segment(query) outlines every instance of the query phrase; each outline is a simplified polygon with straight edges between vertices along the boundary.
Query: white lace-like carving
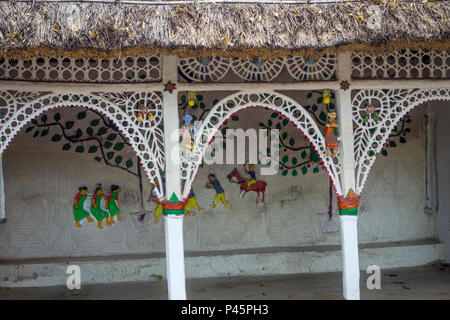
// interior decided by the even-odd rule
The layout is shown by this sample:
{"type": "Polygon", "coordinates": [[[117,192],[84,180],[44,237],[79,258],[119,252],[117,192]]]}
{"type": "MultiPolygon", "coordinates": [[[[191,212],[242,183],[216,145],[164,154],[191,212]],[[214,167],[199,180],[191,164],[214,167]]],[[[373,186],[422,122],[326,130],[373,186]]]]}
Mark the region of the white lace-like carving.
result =
{"type": "Polygon", "coordinates": [[[51,81],[66,82],[93,82],[116,83],[153,82],[161,81],[161,65],[159,56],[141,57],[126,57],[118,59],[78,59],[58,56],[60,57],[55,57],[45,58],[41,57],[28,60],[23,60],[0,58],[0,79],[7,80],[51,81]]]}
{"type": "Polygon", "coordinates": [[[402,50],[381,55],[376,55],[359,52],[354,52],[352,56],[352,79],[425,79],[437,79],[450,78],[450,69],[447,68],[450,63],[450,56],[448,51],[430,51],[407,49],[402,50]]]}
{"type": "Polygon", "coordinates": [[[368,176],[370,170],[376,158],[376,153],[379,153],[386,142],[395,125],[411,110],[415,107],[425,102],[435,100],[446,100],[450,99],[450,89],[395,89],[391,90],[360,90],[354,97],[352,103],[353,120],[355,126],[354,139],[356,170],[356,193],[361,193],[368,176]],[[377,114],[377,121],[371,117],[366,117],[368,109],[373,114],[377,114]]]}
{"type": "Polygon", "coordinates": [[[186,182],[183,191],[183,197],[186,198],[189,193],[191,187],[208,146],[216,133],[228,118],[237,112],[246,108],[255,107],[267,107],[280,113],[286,117],[305,134],[309,141],[313,144],[334,184],[337,193],[342,196],[340,180],[340,165],[338,161],[339,156],[334,159],[327,154],[326,146],[324,136],[311,116],[307,111],[294,100],[276,92],[261,93],[241,92],[229,96],[218,102],[208,114],[196,133],[194,149],[192,155],[191,160],[181,157],[181,179],[186,182]]]}
{"type": "MultiPolygon", "coordinates": [[[[41,113],[56,107],[80,106],[95,110],[107,116],[129,140],[133,149],[139,157],[150,182],[154,183],[155,178],[161,182],[160,171],[164,170],[163,131],[159,126],[162,120],[162,105],[160,96],[154,92],[116,93],[102,92],[92,93],[88,95],[82,94],[57,94],[50,92],[30,92],[0,91],[0,113],[4,116],[0,117],[0,154],[2,154],[19,130],[31,120],[41,113]],[[153,114],[154,121],[145,120],[141,122],[136,120],[136,115],[141,108],[145,104],[153,114]]],[[[159,196],[164,194],[160,185],[159,196]]]]}

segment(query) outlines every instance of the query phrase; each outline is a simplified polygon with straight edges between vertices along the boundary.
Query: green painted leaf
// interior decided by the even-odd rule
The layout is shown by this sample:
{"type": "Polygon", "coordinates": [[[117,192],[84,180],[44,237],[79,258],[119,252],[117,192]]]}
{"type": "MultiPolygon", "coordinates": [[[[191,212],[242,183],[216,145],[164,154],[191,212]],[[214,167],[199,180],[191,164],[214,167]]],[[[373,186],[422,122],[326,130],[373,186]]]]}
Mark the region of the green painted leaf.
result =
{"type": "Polygon", "coordinates": [[[71,129],[74,125],[75,122],[73,121],[67,121],[65,125],[66,130],[67,129],[71,129]]]}
{"type": "Polygon", "coordinates": [[[37,129],[33,135],[34,138],[38,136],[39,134],[39,130],[38,131],[37,129]]]}
{"type": "Polygon", "coordinates": [[[96,160],[96,161],[101,162],[102,158],[97,156],[93,158],[96,160]]]}
{"type": "Polygon", "coordinates": [[[287,132],[284,132],[282,135],[282,139],[285,140],[288,136],[287,132]]]}
{"type": "Polygon", "coordinates": [[[202,101],[203,99],[203,95],[198,94],[197,96],[196,94],[196,98],[198,101],[202,101]]]}
{"type": "Polygon", "coordinates": [[[323,97],[321,96],[317,98],[317,104],[322,104],[323,102],[323,97]]]}
{"type": "Polygon", "coordinates": [[[127,160],[125,164],[128,169],[132,167],[133,166],[133,162],[130,158],[129,160],[127,160]]]}
{"type": "Polygon", "coordinates": [[[402,143],[406,143],[406,139],[404,137],[400,137],[399,142],[402,143]]]}
{"type": "Polygon", "coordinates": [[[62,137],[62,135],[58,134],[56,134],[52,136],[51,140],[55,142],[60,141],[62,137]]]}
{"type": "Polygon", "coordinates": [[[316,166],[313,170],[313,173],[318,173],[319,172],[319,168],[317,167],[316,166]]]}
{"type": "Polygon", "coordinates": [[[281,130],[281,124],[279,123],[276,124],[276,129],[281,130]]]}
{"type": "Polygon", "coordinates": [[[81,129],[77,129],[75,134],[77,137],[81,137],[82,135],[83,134],[81,129]]]}
{"type": "Polygon", "coordinates": [[[48,118],[47,115],[44,114],[41,118],[41,121],[45,123],[46,122],[48,118]]]}
{"type": "Polygon", "coordinates": [[[94,132],[92,128],[93,127],[88,127],[86,130],[87,134],[91,136],[95,133],[94,132]]]}
{"type": "Polygon", "coordinates": [[[61,115],[59,113],[55,113],[57,114],[54,114],[53,119],[57,122],[61,119],[61,115]]]}
{"type": "Polygon", "coordinates": [[[115,162],[118,166],[122,161],[122,158],[120,155],[115,158],[115,162]]]}
{"type": "Polygon", "coordinates": [[[104,144],[104,146],[107,150],[108,149],[114,144],[108,141],[107,140],[104,144]]]}
{"type": "Polygon", "coordinates": [[[26,132],[29,132],[33,130],[35,128],[32,126],[28,127],[27,126],[26,132]]]}
{"type": "Polygon", "coordinates": [[[383,156],[387,156],[388,154],[387,150],[386,149],[382,149],[381,152],[381,153],[383,156]]]}
{"type": "Polygon", "coordinates": [[[286,176],[288,174],[288,170],[284,170],[282,173],[283,176],[286,176]]]}
{"type": "Polygon", "coordinates": [[[97,126],[100,122],[100,120],[99,119],[95,119],[91,121],[90,124],[92,126],[97,126]]]}
{"type": "Polygon", "coordinates": [[[77,119],[81,120],[85,118],[86,116],[86,112],[84,111],[82,111],[77,114],[77,119]]]}
{"type": "Polygon", "coordinates": [[[297,176],[298,174],[297,170],[293,169],[295,170],[292,170],[292,176],[297,176]]]}
{"type": "Polygon", "coordinates": [[[94,146],[90,146],[88,150],[88,153],[93,153],[97,152],[98,148],[99,147],[92,145],[94,146]]]}
{"type": "Polygon", "coordinates": [[[312,111],[315,112],[318,110],[318,107],[314,104],[311,108],[312,111]]]}
{"type": "Polygon", "coordinates": [[[298,161],[296,157],[293,157],[291,160],[292,164],[295,165],[299,162],[298,161]]]}
{"type": "Polygon", "coordinates": [[[235,115],[230,118],[234,121],[238,121],[239,119],[239,117],[235,115]]]}
{"type": "Polygon", "coordinates": [[[98,130],[97,135],[98,135],[100,136],[105,134],[107,133],[107,129],[106,127],[102,127],[98,130]]]}
{"type": "Polygon", "coordinates": [[[308,92],[307,97],[307,99],[310,99],[312,97],[313,93],[314,92],[308,92]]]}
{"type": "Polygon", "coordinates": [[[282,122],[284,127],[285,126],[289,123],[289,120],[285,118],[285,120],[284,118],[282,122]]]}
{"type": "Polygon", "coordinates": [[[116,133],[112,133],[107,136],[107,140],[112,141],[116,139],[117,135],[116,133]]]}
{"type": "Polygon", "coordinates": [[[32,119],[31,122],[32,123],[36,125],[38,124],[38,121],[36,119],[32,119]]]}
{"type": "Polygon", "coordinates": [[[71,148],[71,144],[69,143],[67,143],[63,145],[62,150],[65,151],[69,150],[71,148]]]}
{"type": "Polygon", "coordinates": [[[307,168],[306,166],[303,166],[301,170],[302,170],[302,174],[306,175],[304,174],[306,174],[308,169],[307,168]]]}
{"type": "Polygon", "coordinates": [[[82,146],[77,146],[77,149],[76,147],[75,152],[79,153],[83,153],[84,151],[84,147],[82,146]]]}
{"type": "Polygon", "coordinates": [[[120,143],[122,142],[118,143],[115,144],[113,149],[117,151],[121,151],[123,149],[124,145],[124,143],[120,143]]]}
{"type": "Polygon", "coordinates": [[[326,116],[325,112],[321,111],[319,115],[319,119],[325,122],[326,122],[327,118],[327,114],[326,116]]]}
{"type": "Polygon", "coordinates": [[[330,102],[328,105],[328,106],[330,110],[334,110],[335,109],[335,105],[334,104],[330,102]]]}
{"type": "Polygon", "coordinates": [[[302,159],[305,159],[307,155],[307,153],[304,149],[301,154],[302,159]]]}
{"type": "Polygon", "coordinates": [[[292,138],[290,138],[289,143],[290,146],[293,146],[295,144],[295,140],[292,138]]]}
{"type": "Polygon", "coordinates": [[[113,158],[114,154],[114,152],[109,152],[106,154],[106,158],[109,160],[111,160],[113,158]]]}
{"type": "Polygon", "coordinates": [[[49,131],[49,129],[44,129],[41,133],[41,137],[43,137],[47,135],[48,135],[49,131]]]}
{"type": "Polygon", "coordinates": [[[269,119],[268,122],[268,126],[271,127],[273,123],[272,124],[272,120],[269,119]]]}
{"type": "Polygon", "coordinates": [[[283,156],[282,161],[284,163],[288,162],[289,158],[289,157],[290,156],[287,155],[283,156]]]}
{"type": "Polygon", "coordinates": [[[205,109],[206,107],[206,106],[203,102],[199,104],[199,106],[201,109],[205,109]]]}
{"type": "Polygon", "coordinates": [[[395,142],[396,141],[390,141],[389,144],[390,147],[396,147],[397,146],[395,142]]]}
{"type": "Polygon", "coordinates": [[[271,114],[271,118],[277,118],[278,117],[278,113],[275,112],[271,114]]]}

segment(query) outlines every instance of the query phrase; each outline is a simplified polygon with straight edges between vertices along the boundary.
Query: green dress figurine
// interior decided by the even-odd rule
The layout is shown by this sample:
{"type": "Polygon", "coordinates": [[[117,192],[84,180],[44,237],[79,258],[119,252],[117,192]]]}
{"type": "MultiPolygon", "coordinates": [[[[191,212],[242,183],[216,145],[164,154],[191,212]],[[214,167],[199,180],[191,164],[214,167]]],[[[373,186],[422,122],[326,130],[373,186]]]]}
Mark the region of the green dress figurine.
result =
{"type": "Polygon", "coordinates": [[[111,191],[106,201],[105,209],[109,211],[110,218],[109,219],[109,224],[111,224],[115,223],[114,218],[117,214],[117,221],[121,221],[120,212],[120,204],[118,196],[120,191],[120,187],[117,185],[112,185],[111,187],[111,191]]]}
{"type": "Polygon", "coordinates": [[[78,193],[75,197],[73,208],[74,217],[75,221],[76,227],[80,228],[82,227],[80,222],[85,219],[86,219],[90,222],[91,222],[95,221],[90,217],[89,211],[88,213],[84,208],[84,203],[87,197],[88,188],[84,186],[79,188],[79,192],[78,193]]]}
{"type": "Polygon", "coordinates": [[[106,219],[106,223],[110,226],[109,219],[109,213],[101,209],[101,200],[106,197],[104,197],[104,193],[101,184],[98,184],[93,197],[92,198],[90,211],[95,218],[97,219],[98,223],[98,227],[99,229],[103,229],[103,220],[106,219]]]}

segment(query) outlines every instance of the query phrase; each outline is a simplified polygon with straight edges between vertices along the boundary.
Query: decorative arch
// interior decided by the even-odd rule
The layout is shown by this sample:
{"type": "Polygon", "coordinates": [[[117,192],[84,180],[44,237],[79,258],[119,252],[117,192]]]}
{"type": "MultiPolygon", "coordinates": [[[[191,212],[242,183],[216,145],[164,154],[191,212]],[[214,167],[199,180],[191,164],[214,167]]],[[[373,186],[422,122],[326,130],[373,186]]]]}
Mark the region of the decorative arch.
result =
{"type": "Polygon", "coordinates": [[[219,101],[208,114],[196,133],[193,153],[190,162],[181,156],[181,179],[186,182],[183,191],[183,198],[186,198],[189,192],[203,158],[208,147],[216,133],[228,118],[239,111],[247,108],[258,107],[266,107],[281,114],[285,117],[300,130],[313,145],[321,159],[334,185],[337,194],[342,195],[340,180],[340,165],[338,161],[339,157],[333,158],[328,156],[324,137],[314,120],[308,112],[294,100],[282,94],[275,92],[267,92],[263,93],[253,92],[240,92],[228,96],[219,101]]]}
{"type": "MultiPolygon", "coordinates": [[[[162,105],[160,96],[151,92],[129,92],[113,93],[103,92],[84,94],[76,94],[70,93],[64,94],[47,92],[0,91],[0,136],[0,155],[2,154],[19,130],[34,118],[43,112],[59,107],[83,107],[97,111],[108,117],[129,140],[134,151],[139,157],[150,183],[154,183],[155,179],[161,181],[160,171],[164,169],[163,136],[162,129],[158,126],[162,125],[162,105]],[[136,117],[143,107],[147,107],[153,116],[152,120],[137,121],[136,117]]],[[[159,196],[163,196],[162,186],[160,184],[159,196]]]]}
{"type": "Polygon", "coordinates": [[[450,100],[450,89],[385,89],[383,90],[362,90],[356,93],[352,100],[352,107],[353,119],[355,127],[354,136],[354,152],[356,167],[356,193],[361,193],[368,176],[370,170],[376,158],[376,154],[380,152],[383,146],[386,142],[395,125],[410,111],[417,106],[429,101],[438,100],[450,100]],[[376,117],[372,116],[376,113],[376,117]]]}

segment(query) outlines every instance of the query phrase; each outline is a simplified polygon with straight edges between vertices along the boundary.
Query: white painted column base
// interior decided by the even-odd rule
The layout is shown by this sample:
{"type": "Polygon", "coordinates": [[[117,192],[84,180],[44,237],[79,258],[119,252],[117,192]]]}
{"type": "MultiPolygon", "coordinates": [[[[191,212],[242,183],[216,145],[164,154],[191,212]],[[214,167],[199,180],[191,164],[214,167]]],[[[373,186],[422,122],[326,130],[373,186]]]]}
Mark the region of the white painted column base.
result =
{"type": "Polygon", "coordinates": [[[166,258],[168,290],[168,296],[170,300],[186,300],[185,274],[184,255],[183,228],[183,216],[167,215],[169,216],[164,216],[165,232],[166,258]]]}
{"type": "Polygon", "coordinates": [[[360,274],[359,265],[358,242],[357,224],[358,218],[357,216],[341,215],[340,218],[341,237],[343,266],[343,294],[345,299],[350,300],[360,300],[360,274]]]}

